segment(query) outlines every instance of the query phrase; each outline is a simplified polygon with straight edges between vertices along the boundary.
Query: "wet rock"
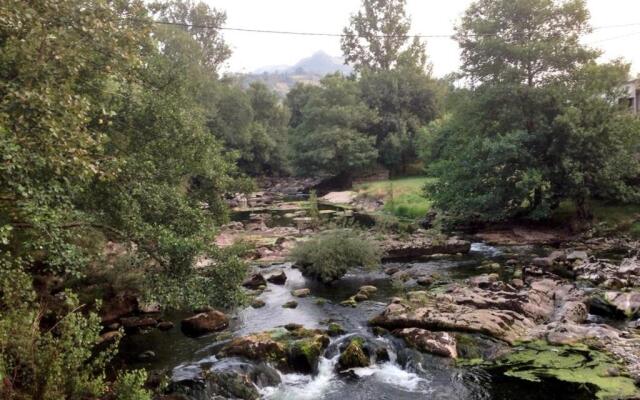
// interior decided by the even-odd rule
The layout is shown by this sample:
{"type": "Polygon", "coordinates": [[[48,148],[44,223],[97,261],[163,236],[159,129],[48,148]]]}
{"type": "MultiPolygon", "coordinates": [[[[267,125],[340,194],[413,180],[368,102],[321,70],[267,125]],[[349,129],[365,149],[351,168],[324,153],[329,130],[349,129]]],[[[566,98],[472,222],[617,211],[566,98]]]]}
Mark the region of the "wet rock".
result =
{"type": "Polygon", "coordinates": [[[290,309],[297,308],[298,304],[298,302],[294,300],[292,300],[287,302],[282,305],[283,308],[288,308],[290,309]]]}
{"type": "Polygon", "coordinates": [[[417,258],[437,254],[453,254],[462,253],[467,254],[470,250],[470,242],[456,238],[450,238],[444,241],[434,240],[428,237],[416,233],[409,238],[391,237],[387,238],[382,244],[384,254],[383,259],[388,260],[417,258]]]}
{"type": "Polygon", "coordinates": [[[159,322],[158,326],[157,326],[159,330],[163,331],[167,331],[173,329],[174,325],[174,323],[169,321],[161,321],[163,322],[159,322]]]}
{"type": "Polygon", "coordinates": [[[343,334],[346,333],[346,332],[340,324],[333,322],[329,324],[327,330],[328,335],[331,336],[338,336],[343,334]]]}
{"type": "Polygon", "coordinates": [[[135,332],[141,330],[150,328],[154,328],[158,325],[158,321],[156,319],[149,317],[128,317],[126,318],[121,318],[120,320],[123,327],[127,332],[135,332]]]}
{"type": "Polygon", "coordinates": [[[341,306],[346,307],[357,307],[357,302],[355,298],[355,296],[351,296],[351,297],[341,302],[340,303],[341,306]]]}
{"type": "Polygon", "coordinates": [[[407,344],[421,351],[449,358],[457,358],[456,341],[454,336],[446,332],[433,332],[428,330],[417,328],[406,328],[393,331],[393,334],[404,339],[407,344]]]}
{"type": "Polygon", "coordinates": [[[209,333],[220,331],[228,327],[229,323],[229,318],[222,312],[215,310],[204,313],[200,313],[181,321],[181,330],[188,336],[200,336],[209,333]]]}
{"type": "Polygon", "coordinates": [[[418,285],[428,287],[432,285],[434,280],[433,279],[431,276],[421,276],[417,278],[416,281],[418,285]]]}
{"type": "Polygon", "coordinates": [[[311,373],[316,371],[320,356],[329,343],[329,337],[321,331],[305,329],[301,327],[296,327],[290,331],[282,329],[249,335],[234,339],[221,350],[217,356],[224,357],[238,356],[257,361],[271,362],[283,371],[292,371],[304,373],[311,373]]]}
{"type": "Polygon", "coordinates": [[[385,274],[389,275],[389,276],[393,275],[399,271],[399,268],[395,267],[389,267],[384,270],[385,274]]]}
{"type": "Polygon", "coordinates": [[[360,292],[353,296],[353,298],[356,302],[360,302],[368,300],[368,296],[365,294],[360,292]]]}
{"type": "Polygon", "coordinates": [[[141,303],[138,308],[141,313],[147,313],[151,314],[156,313],[160,313],[162,309],[160,303],[156,302],[147,302],[145,303],[141,303]]]}
{"type": "Polygon", "coordinates": [[[273,284],[282,285],[284,285],[287,279],[287,277],[284,271],[280,270],[267,278],[267,281],[273,284]]]}
{"type": "Polygon", "coordinates": [[[138,359],[141,361],[147,361],[155,358],[156,356],[155,352],[154,352],[151,350],[147,350],[138,355],[138,359]]]}
{"type": "Polygon", "coordinates": [[[344,371],[353,368],[365,367],[370,365],[370,360],[368,354],[366,354],[363,348],[364,342],[362,338],[357,337],[350,340],[349,344],[344,348],[339,357],[337,366],[339,371],[344,371]]]}
{"type": "Polygon", "coordinates": [[[578,250],[570,252],[566,256],[566,260],[571,262],[578,261],[583,261],[589,259],[588,255],[586,251],[576,251],[578,250]]]}
{"type": "Polygon", "coordinates": [[[359,293],[362,293],[368,296],[369,296],[377,292],[377,287],[370,285],[364,285],[359,288],[359,293]]]}
{"type": "Polygon", "coordinates": [[[243,282],[243,286],[254,290],[259,288],[262,286],[266,286],[267,282],[262,274],[258,273],[256,273],[251,275],[248,279],[243,282]]]}
{"type": "Polygon", "coordinates": [[[284,326],[284,328],[288,331],[296,331],[302,329],[303,329],[303,325],[295,323],[289,323],[284,326]]]}
{"type": "Polygon", "coordinates": [[[604,299],[609,304],[619,313],[625,315],[628,319],[638,315],[640,308],[640,292],[619,292],[609,291],[604,293],[604,299]]]}
{"type": "Polygon", "coordinates": [[[295,297],[303,298],[309,296],[311,293],[310,289],[306,288],[301,288],[303,289],[297,289],[292,291],[292,295],[295,297]]]}
{"type": "Polygon", "coordinates": [[[508,342],[513,343],[523,336],[538,323],[549,319],[555,309],[554,292],[559,286],[549,279],[533,282],[531,288],[516,292],[500,290],[495,291],[463,286],[455,286],[440,295],[427,292],[413,292],[408,294],[407,303],[402,302],[389,304],[384,312],[371,320],[372,324],[389,329],[409,328],[413,327],[436,331],[451,330],[482,333],[508,342]]]}
{"type": "Polygon", "coordinates": [[[263,300],[259,299],[254,299],[251,304],[251,307],[256,308],[261,308],[265,306],[266,304],[263,300]]]}
{"type": "Polygon", "coordinates": [[[115,341],[119,339],[123,336],[121,332],[116,330],[117,331],[111,331],[101,334],[98,340],[98,344],[105,343],[110,343],[115,341]]]}

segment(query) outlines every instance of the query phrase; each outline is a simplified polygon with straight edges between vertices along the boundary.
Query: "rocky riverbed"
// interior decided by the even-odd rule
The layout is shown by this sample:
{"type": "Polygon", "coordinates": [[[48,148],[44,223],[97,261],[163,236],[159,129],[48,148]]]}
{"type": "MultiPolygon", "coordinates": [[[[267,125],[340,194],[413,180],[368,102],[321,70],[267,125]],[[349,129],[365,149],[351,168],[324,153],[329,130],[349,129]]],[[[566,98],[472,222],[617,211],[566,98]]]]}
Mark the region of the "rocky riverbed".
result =
{"type": "MultiPolygon", "coordinates": [[[[275,202],[270,212],[250,212],[223,229],[217,240],[223,246],[241,238],[254,240],[253,268],[244,285],[249,299],[246,306],[228,315],[209,308],[163,315],[151,305],[138,303],[126,296],[106,308],[103,317],[107,323],[123,325],[129,333],[120,344],[127,365],[144,367],[170,377],[164,399],[357,399],[514,399],[564,399],[639,398],[640,364],[640,264],[637,244],[622,240],[580,240],[566,237],[558,243],[547,236],[520,232],[501,243],[494,232],[495,247],[472,237],[434,237],[421,230],[408,234],[385,234],[382,243],[385,261],[375,270],[354,270],[330,286],[308,279],[287,260],[289,249],[315,231],[294,218],[304,218],[304,204],[275,202]],[[521,237],[538,238],[544,236],[545,240],[528,242],[521,237]],[[117,316],[125,309],[127,317],[117,316]]],[[[340,208],[328,214],[348,211],[340,208]]]]}

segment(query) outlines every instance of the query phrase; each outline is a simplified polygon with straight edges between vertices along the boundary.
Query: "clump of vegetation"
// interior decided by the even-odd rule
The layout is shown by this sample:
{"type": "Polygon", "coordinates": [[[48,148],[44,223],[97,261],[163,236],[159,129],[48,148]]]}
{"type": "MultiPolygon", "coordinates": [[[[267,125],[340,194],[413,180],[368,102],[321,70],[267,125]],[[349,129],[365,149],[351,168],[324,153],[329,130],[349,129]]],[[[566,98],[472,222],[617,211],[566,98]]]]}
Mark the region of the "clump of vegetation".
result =
{"type": "Polygon", "coordinates": [[[329,283],[342,277],[350,268],[359,266],[370,268],[380,264],[381,250],[376,242],[365,238],[355,230],[344,229],[323,232],[313,239],[298,244],[292,253],[294,259],[305,275],[311,276],[325,283],[329,283]]]}
{"type": "MultiPolygon", "coordinates": [[[[53,315],[45,310],[32,288],[30,276],[21,269],[0,260],[0,308],[3,316],[0,322],[0,397],[4,399],[62,399],[99,398],[108,392],[109,386],[104,374],[104,369],[117,350],[118,340],[99,346],[101,325],[99,317],[94,313],[83,314],[83,307],[75,296],[68,291],[56,296],[58,314],[53,315]]],[[[142,386],[147,377],[143,371],[122,372],[114,387],[120,399],[147,400],[152,397],[142,386]]]]}

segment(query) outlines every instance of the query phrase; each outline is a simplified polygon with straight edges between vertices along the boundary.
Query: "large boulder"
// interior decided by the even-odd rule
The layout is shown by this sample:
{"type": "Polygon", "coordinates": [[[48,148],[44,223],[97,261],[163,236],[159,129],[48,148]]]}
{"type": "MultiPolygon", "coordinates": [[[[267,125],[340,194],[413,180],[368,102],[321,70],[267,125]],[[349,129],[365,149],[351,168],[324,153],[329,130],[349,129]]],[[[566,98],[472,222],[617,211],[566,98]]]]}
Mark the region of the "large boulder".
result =
{"type": "Polygon", "coordinates": [[[187,336],[199,336],[210,333],[220,331],[228,327],[229,323],[229,318],[223,313],[216,310],[200,313],[181,321],[181,329],[187,336]]]}
{"type": "Polygon", "coordinates": [[[532,282],[530,286],[519,290],[509,285],[486,282],[486,287],[469,286],[457,284],[451,286],[443,293],[433,293],[422,291],[408,293],[407,300],[391,302],[382,313],[371,320],[371,324],[392,330],[407,328],[418,328],[435,331],[457,331],[482,333],[512,344],[526,335],[529,330],[552,319],[556,312],[556,293],[562,293],[562,302],[574,299],[577,295],[571,287],[550,279],[542,279],[532,282]]]}
{"type": "Polygon", "coordinates": [[[393,331],[393,334],[404,339],[407,344],[423,352],[431,353],[437,355],[450,358],[457,358],[456,340],[455,340],[454,336],[446,332],[434,332],[418,328],[406,328],[393,331]]]}

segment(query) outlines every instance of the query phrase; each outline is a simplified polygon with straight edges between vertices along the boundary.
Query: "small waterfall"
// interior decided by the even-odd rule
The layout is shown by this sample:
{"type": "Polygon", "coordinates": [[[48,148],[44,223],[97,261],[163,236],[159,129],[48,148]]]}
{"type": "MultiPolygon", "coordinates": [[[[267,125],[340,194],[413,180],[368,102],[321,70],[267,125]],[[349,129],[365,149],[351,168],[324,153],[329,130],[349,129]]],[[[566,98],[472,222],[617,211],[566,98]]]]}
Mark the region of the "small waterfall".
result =
{"type": "Polygon", "coordinates": [[[264,388],[261,392],[265,399],[278,400],[312,400],[321,398],[327,393],[338,389],[341,384],[336,378],[335,367],[337,363],[339,356],[331,358],[320,357],[318,372],[315,376],[299,374],[281,374],[282,383],[279,387],[264,388]]]}

